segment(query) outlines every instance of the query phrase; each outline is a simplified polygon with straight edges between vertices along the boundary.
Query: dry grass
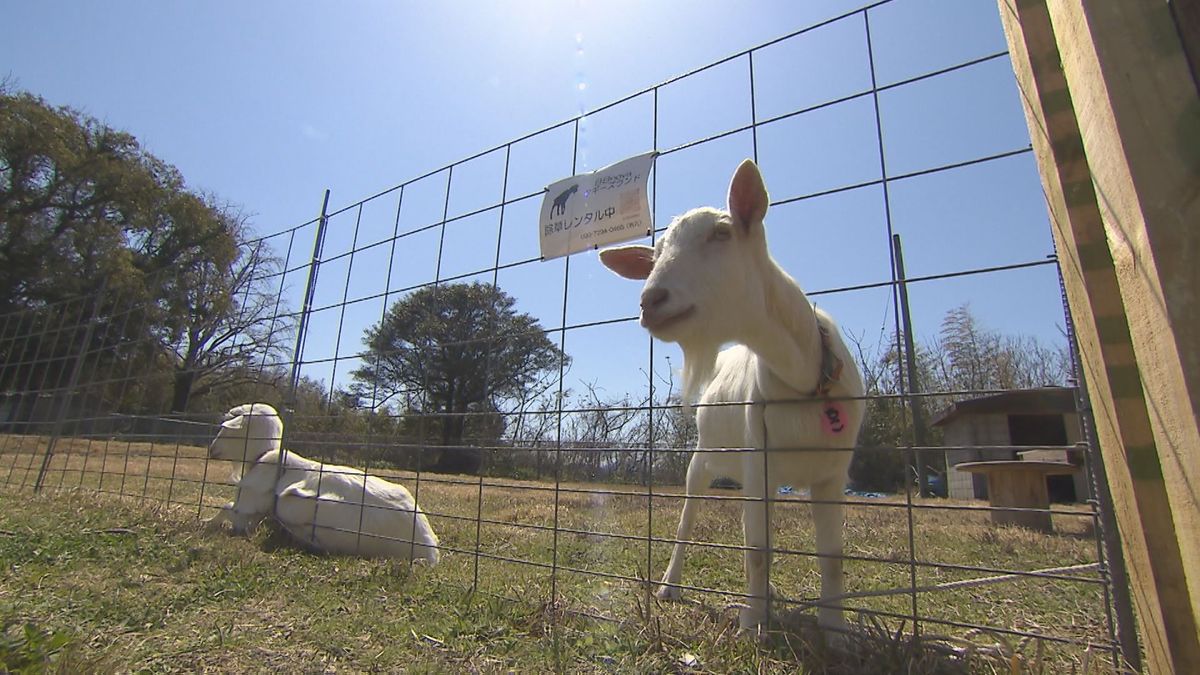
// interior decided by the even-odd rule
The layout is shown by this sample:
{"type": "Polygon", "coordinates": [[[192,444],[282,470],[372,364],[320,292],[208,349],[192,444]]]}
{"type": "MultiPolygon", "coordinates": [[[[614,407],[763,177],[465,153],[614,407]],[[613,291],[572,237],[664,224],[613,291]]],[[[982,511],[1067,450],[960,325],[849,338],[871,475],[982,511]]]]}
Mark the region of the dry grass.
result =
{"type": "MultiPolygon", "coordinates": [[[[0,435],[0,504],[1,620],[27,620],[73,637],[63,662],[93,670],[237,670],[588,671],[795,671],[797,660],[813,672],[1013,672],[1106,672],[1109,653],[1086,644],[1106,641],[1102,588],[1099,584],[1047,579],[1025,579],[963,590],[920,594],[915,601],[924,640],[918,649],[910,639],[914,599],[908,594],[850,601],[851,606],[881,614],[861,616],[850,654],[830,651],[811,626],[811,610],[780,603],[772,637],[763,644],[735,637],[737,594],[742,587],[739,502],[727,499],[705,504],[693,539],[717,545],[690,547],[683,582],[713,592],[686,591],[683,603],[658,603],[645,595],[647,568],[660,575],[667,558],[669,540],[681,505],[677,487],[657,487],[651,502],[643,488],[533,482],[458,476],[395,474],[419,497],[447,551],[435,569],[396,568],[387,563],[310,555],[265,532],[248,541],[202,531],[197,522],[231,497],[226,463],[206,461],[203,447],[63,439],[46,471],[43,495],[31,497],[46,439],[0,435]]],[[[923,563],[1024,571],[1095,561],[1096,547],[1087,515],[1056,515],[1054,535],[989,525],[986,512],[915,508],[912,544],[903,499],[864,500],[848,509],[846,574],[850,591],[921,586],[992,575],[992,571],[910,564],[913,558],[923,563]]],[[[786,598],[811,599],[819,588],[807,504],[785,499],[776,511],[779,548],[771,580],[786,598]]]]}

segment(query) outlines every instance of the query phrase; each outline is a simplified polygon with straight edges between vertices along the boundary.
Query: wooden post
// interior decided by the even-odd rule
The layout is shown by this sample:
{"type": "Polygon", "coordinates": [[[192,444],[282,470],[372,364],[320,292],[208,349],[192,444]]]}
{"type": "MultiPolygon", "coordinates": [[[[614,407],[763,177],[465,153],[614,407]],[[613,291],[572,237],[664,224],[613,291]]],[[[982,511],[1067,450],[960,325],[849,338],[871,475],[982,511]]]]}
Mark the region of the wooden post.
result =
{"type": "Polygon", "coordinates": [[[1197,615],[1200,609],[1200,376],[1200,103],[1168,4],[1158,0],[997,0],[1042,179],[1097,425],[1100,446],[1109,480],[1151,673],[1191,672],[1200,661],[1197,615]]]}
{"type": "Polygon", "coordinates": [[[1183,45],[1184,51],[1188,59],[1193,79],[1200,90],[1200,0],[1168,0],[1183,45]]]}

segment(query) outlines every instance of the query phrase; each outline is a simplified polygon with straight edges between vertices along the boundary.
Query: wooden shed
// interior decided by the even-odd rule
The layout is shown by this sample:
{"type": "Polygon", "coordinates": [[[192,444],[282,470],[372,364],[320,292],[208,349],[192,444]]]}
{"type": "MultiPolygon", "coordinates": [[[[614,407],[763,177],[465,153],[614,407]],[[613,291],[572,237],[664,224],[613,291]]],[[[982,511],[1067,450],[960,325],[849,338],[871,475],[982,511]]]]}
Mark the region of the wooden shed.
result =
{"type": "MultiPolygon", "coordinates": [[[[1082,465],[1083,458],[1078,451],[1062,449],[1081,441],[1080,430],[1073,389],[1059,387],[1019,390],[960,401],[949,405],[933,418],[932,425],[943,427],[947,476],[947,494],[952,499],[987,499],[987,482],[984,476],[954,469],[955,465],[971,462],[1017,460],[1056,461],[1082,465]]],[[[1079,471],[1073,475],[1049,476],[1047,480],[1051,500],[1059,502],[1085,501],[1090,493],[1085,472],[1079,471]]]]}

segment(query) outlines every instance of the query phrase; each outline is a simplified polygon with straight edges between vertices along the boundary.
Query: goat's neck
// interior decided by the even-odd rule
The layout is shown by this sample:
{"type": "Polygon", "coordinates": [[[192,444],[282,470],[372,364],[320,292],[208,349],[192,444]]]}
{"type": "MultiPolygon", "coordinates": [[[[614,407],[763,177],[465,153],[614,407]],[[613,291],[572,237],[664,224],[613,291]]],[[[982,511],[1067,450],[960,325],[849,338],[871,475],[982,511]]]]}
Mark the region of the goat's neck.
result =
{"type": "Polygon", "coordinates": [[[816,312],[798,285],[772,261],[764,267],[765,314],[745,324],[747,330],[744,344],[754,352],[771,373],[799,394],[806,395],[815,389],[818,382],[821,360],[821,343],[816,312]]]}
{"type": "MultiPolygon", "coordinates": [[[[281,452],[277,443],[271,442],[267,442],[260,448],[261,452],[252,453],[254,459],[246,461],[246,469],[248,470],[254,465],[263,463],[278,464],[281,460],[281,452]]],[[[286,457],[283,463],[287,463],[286,457]]]]}

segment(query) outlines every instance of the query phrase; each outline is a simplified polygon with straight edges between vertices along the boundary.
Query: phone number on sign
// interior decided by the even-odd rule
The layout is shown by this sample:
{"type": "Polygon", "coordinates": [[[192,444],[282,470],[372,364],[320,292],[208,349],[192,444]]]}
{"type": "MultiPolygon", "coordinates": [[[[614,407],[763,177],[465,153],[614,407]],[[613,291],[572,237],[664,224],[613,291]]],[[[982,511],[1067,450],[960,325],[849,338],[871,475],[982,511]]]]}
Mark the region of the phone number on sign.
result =
{"type": "Polygon", "coordinates": [[[642,221],[639,219],[612,225],[607,227],[599,228],[583,232],[578,236],[582,240],[587,240],[596,237],[602,237],[603,235],[627,231],[632,229],[636,230],[645,228],[642,221]]]}

